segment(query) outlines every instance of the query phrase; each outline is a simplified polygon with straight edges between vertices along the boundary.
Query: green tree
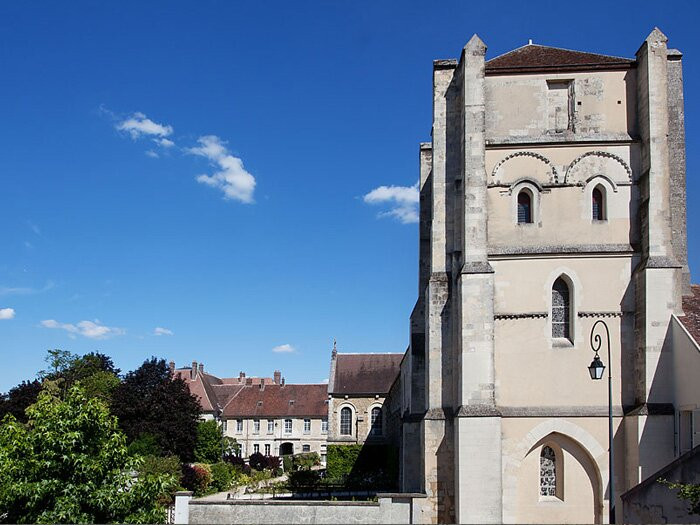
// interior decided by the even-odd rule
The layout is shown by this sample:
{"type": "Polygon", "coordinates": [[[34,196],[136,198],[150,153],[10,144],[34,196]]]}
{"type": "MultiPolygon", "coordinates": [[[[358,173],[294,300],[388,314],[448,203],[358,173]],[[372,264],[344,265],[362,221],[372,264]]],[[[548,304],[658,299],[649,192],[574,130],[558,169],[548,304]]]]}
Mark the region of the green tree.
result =
{"type": "Polygon", "coordinates": [[[216,463],[222,460],[224,444],[223,439],[223,432],[221,426],[213,419],[208,421],[199,421],[197,428],[197,440],[194,453],[196,461],[204,463],[216,463]]]}
{"type": "Polygon", "coordinates": [[[150,433],[155,437],[163,455],[176,455],[184,462],[192,461],[197,440],[197,426],[201,411],[201,407],[197,398],[191,394],[184,380],[172,378],[165,360],[153,357],[145,362],[137,369],[127,374],[122,382],[113,392],[110,406],[113,414],[118,418],[119,424],[131,442],[144,433],[150,433]]]}
{"type": "Polygon", "coordinates": [[[38,373],[39,380],[25,381],[13,388],[6,394],[0,395],[0,420],[7,414],[12,414],[18,421],[27,422],[25,412],[26,408],[35,403],[42,386],[43,381],[53,381],[64,393],[73,385],[80,382],[86,395],[91,398],[95,397],[110,402],[111,394],[119,384],[119,369],[115,368],[111,358],[98,352],[92,352],[82,356],[76,355],[64,350],[54,349],[48,350],[45,360],[49,366],[49,370],[43,370],[38,373]]]}
{"type": "Polygon", "coordinates": [[[21,424],[11,416],[7,416],[0,427],[0,514],[5,522],[30,523],[50,523],[163,522],[166,514],[157,499],[173,488],[176,481],[169,475],[145,475],[138,478],[133,477],[133,473],[138,471],[141,459],[128,456],[125,437],[118,428],[116,419],[110,415],[106,405],[100,400],[87,398],[79,386],[72,387],[62,399],[57,396],[55,384],[49,383],[41,392],[36,403],[27,409],[28,424],[21,424]]]}
{"type": "Polygon", "coordinates": [[[32,381],[25,381],[13,388],[6,394],[2,395],[0,399],[0,420],[7,414],[12,414],[18,421],[26,422],[27,420],[25,412],[26,408],[35,403],[38,395],[41,389],[41,383],[37,380],[32,381]]]}

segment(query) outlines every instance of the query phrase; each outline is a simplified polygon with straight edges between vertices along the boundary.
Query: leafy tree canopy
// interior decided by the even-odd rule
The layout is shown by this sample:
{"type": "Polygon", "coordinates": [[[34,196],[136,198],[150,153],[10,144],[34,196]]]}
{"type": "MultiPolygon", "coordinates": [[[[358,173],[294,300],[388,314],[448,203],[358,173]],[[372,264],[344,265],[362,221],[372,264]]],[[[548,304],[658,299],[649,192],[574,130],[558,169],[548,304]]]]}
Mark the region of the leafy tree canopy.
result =
{"type": "Polygon", "coordinates": [[[198,399],[190,393],[184,381],[180,379],[173,379],[165,360],[153,357],[145,362],[137,369],[126,374],[122,383],[113,391],[111,405],[112,413],[118,418],[119,424],[131,442],[144,433],[152,434],[156,439],[159,447],[164,455],[175,455],[185,462],[192,461],[197,440],[197,426],[201,410],[198,399]]]}
{"type": "Polygon", "coordinates": [[[196,462],[209,463],[216,463],[222,461],[223,450],[224,446],[222,429],[218,423],[212,419],[208,421],[199,421],[197,428],[197,440],[194,453],[196,462]]]}
{"type": "Polygon", "coordinates": [[[64,392],[79,381],[85,393],[90,398],[96,397],[108,402],[112,392],[119,383],[118,375],[120,371],[114,365],[111,358],[98,352],[92,352],[82,356],[76,355],[64,350],[54,349],[48,351],[45,360],[49,366],[49,370],[43,370],[38,373],[39,378],[32,381],[24,381],[0,397],[0,420],[7,414],[12,414],[18,421],[27,422],[25,412],[26,408],[35,403],[42,386],[42,381],[47,380],[55,382],[64,392]]]}
{"type": "Polygon", "coordinates": [[[6,394],[2,395],[0,399],[0,419],[4,417],[6,414],[10,414],[20,421],[24,422],[28,421],[25,412],[28,407],[36,402],[39,393],[41,389],[41,383],[37,380],[32,381],[25,381],[13,388],[6,394]]]}
{"type": "Polygon", "coordinates": [[[163,522],[166,514],[156,500],[177,482],[170,475],[145,475],[138,478],[132,477],[132,473],[138,470],[140,459],[128,456],[125,437],[119,430],[116,421],[102,401],[88,398],[78,385],[67,390],[63,400],[56,396],[58,389],[55,383],[49,382],[39,395],[37,402],[27,409],[28,424],[22,424],[8,415],[0,426],[0,513],[4,521],[22,523],[163,522]]]}

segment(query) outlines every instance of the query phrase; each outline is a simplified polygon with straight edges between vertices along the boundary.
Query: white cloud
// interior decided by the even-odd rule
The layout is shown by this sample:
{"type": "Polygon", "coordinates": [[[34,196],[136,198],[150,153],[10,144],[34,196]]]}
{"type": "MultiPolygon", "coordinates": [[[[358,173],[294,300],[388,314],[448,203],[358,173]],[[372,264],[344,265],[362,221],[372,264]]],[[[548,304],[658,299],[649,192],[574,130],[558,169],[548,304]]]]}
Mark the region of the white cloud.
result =
{"type": "Polygon", "coordinates": [[[52,289],[57,285],[52,281],[47,281],[44,287],[39,289],[30,287],[4,287],[0,286],[0,296],[5,295],[29,295],[42,293],[52,289]]]}
{"type": "Polygon", "coordinates": [[[169,148],[174,146],[175,144],[173,141],[166,138],[157,138],[152,140],[160,146],[165,148],[169,148]]]}
{"type": "Polygon", "coordinates": [[[158,153],[152,150],[148,150],[145,152],[146,156],[153,158],[159,158],[159,157],[158,153]]]}
{"type": "Polygon", "coordinates": [[[105,339],[114,336],[122,335],[126,332],[120,328],[104,326],[99,320],[92,321],[84,320],[75,324],[65,323],[60,323],[52,319],[40,321],[42,326],[48,328],[65,330],[70,336],[81,335],[87,338],[96,339],[105,339]]]}
{"type": "Polygon", "coordinates": [[[154,330],[153,335],[157,336],[168,335],[170,336],[174,334],[173,333],[172,331],[166,328],[160,327],[156,327],[154,330]]]}
{"type": "Polygon", "coordinates": [[[213,165],[220,169],[212,175],[201,174],[195,178],[199,182],[221,190],[224,194],[224,198],[249,203],[253,203],[253,194],[256,183],[254,176],[245,169],[241,159],[232,155],[225,146],[226,143],[216,136],[210,135],[198,138],[199,146],[186,149],[189,153],[207,158],[213,165]]]}
{"type": "Polygon", "coordinates": [[[419,197],[418,182],[413,186],[381,186],[372,190],[363,197],[364,202],[371,205],[380,204],[387,204],[391,205],[391,209],[387,211],[379,213],[379,217],[392,217],[404,224],[416,223],[419,219],[418,205],[419,201],[419,197]]]}
{"type": "Polygon", "coordinates": [[[288,344],[284,344],[276,346],[272,349],[272,352],[277,353],[292,353],[296,351],[296,350],[292,345],[288,344]]]}
{"type": "Polygon", "coordinates": [[[116,124],[116,129],[129,133],[132,139],[137,139],[143,136],[149,136],[166,137],[172,134],[173,130],[172,126],[157,123],[148,118],[143,113],[137,112],[128,118],[116,124]]]}
{"type": "Polygon", "coordinates": [[[322,380],[321,381],[322,384],[327,384],[329,383],[329,379],[328,378],[326,378],[322,380]]]}
{"type": "Polygon", "coordinates": [[[4,308],[0,309],[0,320],[6,320],[13,319],[15,316],[15,310],[12,308],[4,308]]]}

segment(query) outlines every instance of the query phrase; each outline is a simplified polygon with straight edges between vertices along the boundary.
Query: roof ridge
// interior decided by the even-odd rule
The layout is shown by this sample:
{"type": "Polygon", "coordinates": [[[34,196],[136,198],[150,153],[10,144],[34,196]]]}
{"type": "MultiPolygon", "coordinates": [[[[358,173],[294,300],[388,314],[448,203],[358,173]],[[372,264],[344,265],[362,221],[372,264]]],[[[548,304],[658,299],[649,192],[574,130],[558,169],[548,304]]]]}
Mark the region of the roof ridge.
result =
{"type": "Polygon", "coordinates": [[[535,47],[551,49],[563,51],[588,55],[591,55],[622,60],[629,62],[633,62],[635,59],[620,56],[588,51],[584,51],[555,46],[533,43],[529,43],[511,50],[486,60],[487,63],[510,54],[524,49],[530,47],[535,47]]]}

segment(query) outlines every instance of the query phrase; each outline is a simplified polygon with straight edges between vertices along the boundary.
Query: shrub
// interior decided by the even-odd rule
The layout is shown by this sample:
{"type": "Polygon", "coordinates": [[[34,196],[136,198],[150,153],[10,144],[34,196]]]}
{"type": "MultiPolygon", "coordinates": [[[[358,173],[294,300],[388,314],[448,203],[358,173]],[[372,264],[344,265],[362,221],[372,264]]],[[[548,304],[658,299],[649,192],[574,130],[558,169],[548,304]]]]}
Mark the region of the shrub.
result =
{"type": "Polygon", "coordinates": [[[224,462],[218,462],[211,465],[211,483],[210,487],[217,492],[221,492],[230,490],[236,478],[236,470],[230,463],[224,462]]]}
{"type": "Polygon", "coordinates": [[[174,456],[161,457],[159,456],[149,455],[143,457],[143,461],[138,471],[140,476],[166,474],[174,476],[176,480],[180,480],[182,476],[182,465],[178,457],[174,456]]]}
{"type": "Polygon", "coordinates": [[[257,452],[249,456],[248,462],[251,468],[260,471],[264,470],[267,466],[267,462],[264,456],[261,453],[257,452]]]}
{"type": "Polygon", "coordinates": [[[197,463],[193,464],[188,464],[184,465],[183,469],[182,484],[187,490],[191,490],[195,496],[200,496],[206,493],[211,483],[212,478],[210,469],[208,465],[197,463]]]}
{"type": "Polygon", "coordinates": [[[289,488],[292,490],[303,488],[310,488],[318,486],[321,480],[320,471],[314,470],[305,470],[297,470],[289,474],[288,483],[289,488]]]}
{"type": "Polygon", "coordinates": [[[328,445],[327,452],[327,477],[332,480],[344,482],[347,486],[362,487],[372,484],[388,488],[396,485],[398,473],[398,458],[396,448],[384,445],[328,445]]]}
{"type": "Polygon", "coordinates": [[[264,459],[266,459],[266,468],[272,471],[275,476],[278,476],[282,474],[282,470],[281,467],[282,463],[280,457],[276,456],[268,456],[264,459]]]}
{"type": "Polygon", "coordinates": [[[292,456],[290,455],[284,455],[286,456],[282,456],[282,461],[284,472],[290,473],[292,470],[292,456]]]}
{"type": "Polygon", "coordinates": [[[131,456],[160,456],[162,452],[155,435],[146,432],[141,434],[133,441],[128,445],[128,451],[131,456]]]}
{"type": "Polygon", "coordinates": [[[320,456],[314,452],[309,453],[303,453],[292,456],[292,464],[294,470],[307,470],[314,466],[320,465],[320,456]]]}

